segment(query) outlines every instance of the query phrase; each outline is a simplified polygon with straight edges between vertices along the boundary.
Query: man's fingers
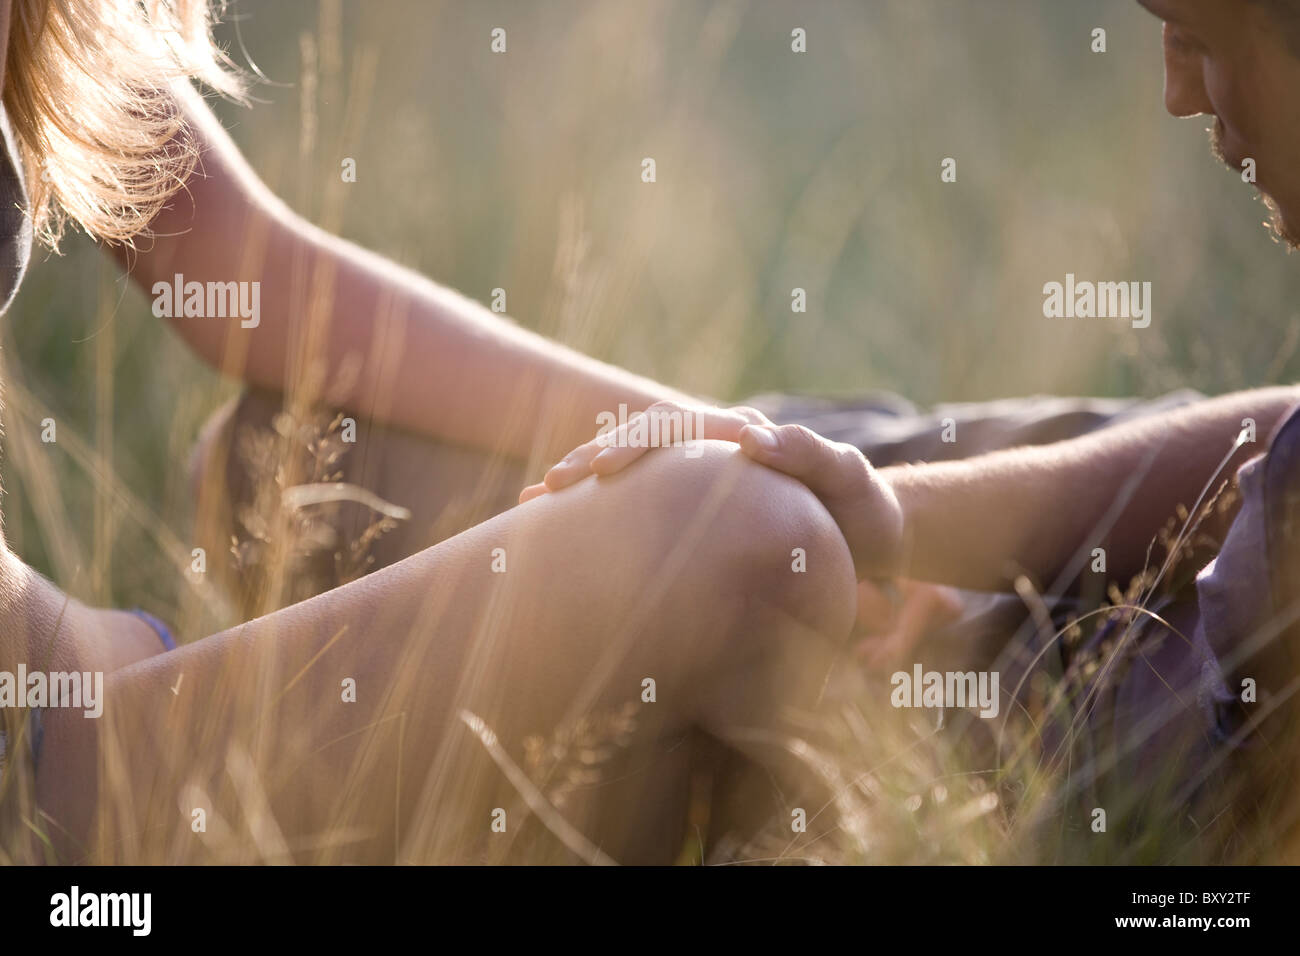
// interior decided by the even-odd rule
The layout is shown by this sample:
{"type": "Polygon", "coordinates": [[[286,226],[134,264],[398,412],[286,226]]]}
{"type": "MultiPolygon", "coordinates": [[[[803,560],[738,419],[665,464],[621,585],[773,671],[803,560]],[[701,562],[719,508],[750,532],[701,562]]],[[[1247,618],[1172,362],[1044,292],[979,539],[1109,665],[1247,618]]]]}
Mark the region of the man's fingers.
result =
{"type": "Polygon", "coordinates": [[[896,626],[898,616],[899,604],[895,591],[891,591],[870,580],[860,580],[857,587],[857,601],[856,630],[863,635],[884,635],[896,626]]]}
{"type": "Polygon", "coordinates": [[[816,493],[838,494],[867,475],[866,460],[851,447],[828,441],[801,424],[772,427],[747,424],[740,432],[740,445],[745,452],[758,461],[798,479],[816,493]]]}
{"type": "Polygon", "coordinates": [[[857,654],[868,667],[892,666],[903,662],[906,656],[912,654],[925,637],[951,623],[962,615],[963,605],[958,593],[950,588],[928,582],[901,581],[902,605],[895,609],[889,630],[884,634],[869,635],[857,646],[857,654]]]}

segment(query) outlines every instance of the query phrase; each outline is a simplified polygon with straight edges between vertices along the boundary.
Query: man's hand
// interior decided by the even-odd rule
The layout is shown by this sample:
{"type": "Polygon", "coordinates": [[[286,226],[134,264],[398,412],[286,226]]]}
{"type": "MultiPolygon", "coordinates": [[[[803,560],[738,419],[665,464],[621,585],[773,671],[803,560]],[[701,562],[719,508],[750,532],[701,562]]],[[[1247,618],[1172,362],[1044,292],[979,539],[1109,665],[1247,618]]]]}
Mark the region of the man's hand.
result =
{"type": "Polygon", "coordinates": [[[777,426],[752,407],[716,408],[659,402],[618,428],[605,432],[574,450],[546,473],[543,482],[524,488],[519,497],[521,503],[568,486],[588,476],[614,474],[640,458],[649,448],[705,438],[737,442],[750,458],[802,481],[822,502],[840,526],[862,578],[894,578],[901,564],[903,513],[893,490],[854,446],[829,441],[802,425],[777,426]]]}
{"type": "Polygon", "coordinates": [[[879,672],[907,665],[907,661],[916,659],[917,648],[928,635],[960,618],[964,608],[959,592],[946,586],[902,578],[891,581],[860,581],[858,585],[858,608],[854,633],[856,655],[864,665],[879,672]]]}
{"type": "Polygon", "coordinates": [[[892,579],[901,561],[903,514],[890,486],[854,446],[829,441],[802,425],[776,426],[759,411],[748,407],[721,408],[659,402],[619,427],[580,446],[548,471],[543,481],[521,491],[520,503],[573,484],[588,476],[613,474],[643,456],[649,448],[700,438],[734,441],[754,460],[797,478],[816,494],[841,527],[860,574],[857,626],[858,652],[868,663],[881,665],[907,654],[926,632],[957,617],[961,605],[952,589],[919,582],[892,579]],[[634,438],[638,419],[648,419],[642,430],[645,440],[634,438]]]}
{"type": "Polygon", "coordinates": [[[627,423],[600,435],[575,449],[546,473],[542,482],[524,488],[519,497],[521,503],[546,493],[560,490],[590,475],[609,475],[621,470],[644,455],[649,448],[667,445],[679,445],[685,441],[707,439],[739,442],[740,430],[748,425],[772,426],[772,422],[756,409],[740,406],[725,408],[691,405],[662,401],[631,417],[627,423]]]}

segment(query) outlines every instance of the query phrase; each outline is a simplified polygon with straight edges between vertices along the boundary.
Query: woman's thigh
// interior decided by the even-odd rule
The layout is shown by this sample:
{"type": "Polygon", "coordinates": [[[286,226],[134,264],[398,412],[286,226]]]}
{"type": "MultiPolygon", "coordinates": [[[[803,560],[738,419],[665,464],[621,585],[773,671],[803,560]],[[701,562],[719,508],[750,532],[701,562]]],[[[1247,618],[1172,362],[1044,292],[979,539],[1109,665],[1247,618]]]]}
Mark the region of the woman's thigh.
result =
{"type": "Polygon", "coordinates": [[[631,470],[522,505],[374,574],[242,626],[135,665],[110,677],[104,719],[91,721],[54,714],[47,730],[40,779],[43,807],[73,834],[95,832],[83,855],[91,859],[220,859],[407,860],[462,859],[509,846],[531,813],[564,803],[597,845],[645,850],[626,831],[657,826],[664,790],[680,793],[682,769],[669,748],[697,725],[724,736],[737,725],[777,730],[786,706],[810,707],[853,619],[855,582],[848,550],[828,513],[801,484],[754,464],[724,443],[702,443],[703,456],[688,460],[677,448],[656,452],[631,470]],[[641,744],[661,768],[618,790],[622,804],[612,816],[602,802],[602,753],[641,744]]]}

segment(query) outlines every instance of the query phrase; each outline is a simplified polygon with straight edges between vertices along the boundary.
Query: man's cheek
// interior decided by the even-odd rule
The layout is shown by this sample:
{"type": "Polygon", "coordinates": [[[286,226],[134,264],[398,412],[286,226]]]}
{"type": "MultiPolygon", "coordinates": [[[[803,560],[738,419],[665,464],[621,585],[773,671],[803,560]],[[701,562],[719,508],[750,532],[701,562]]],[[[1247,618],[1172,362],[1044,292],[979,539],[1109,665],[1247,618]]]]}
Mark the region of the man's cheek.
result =
{"type": "Polygon", "coordinates": [[[1250,96],[1250,86],[1237,70],[1224,67],[1216,63],[1210,63],[1204,73],[1205,91],[1220,125],[1222,146],[1226,157],[1238,166],[1247,155],[1258,160],[1250,151],[1261,149],[1261,131],[1259,127],[1257,103],[1250,96]]]}

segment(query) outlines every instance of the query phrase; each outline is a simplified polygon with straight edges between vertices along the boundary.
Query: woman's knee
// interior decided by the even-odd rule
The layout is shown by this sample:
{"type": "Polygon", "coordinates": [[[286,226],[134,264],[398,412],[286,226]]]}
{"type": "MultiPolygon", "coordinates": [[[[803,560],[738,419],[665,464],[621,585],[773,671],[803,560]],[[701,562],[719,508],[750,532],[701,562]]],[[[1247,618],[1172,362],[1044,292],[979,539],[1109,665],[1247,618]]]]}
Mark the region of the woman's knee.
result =
{"type": "Polygon", "coordinates": [[[801,482],[751,461],[732,442],[704,441],[652,452],[625,473],[638,507],[668,531],[677,558],[712,579],[708,586],[718,597],[736,597],[750,623],[776,614],[828,637],[841,640],[848,637],[856,611],[856,582],[851,555],[839,529],[822,503],[801,482]]]}
{"type": "Polygon", "coordinates": [[[790,713],[811,713],[821,705],[829,674],[842,662],[856,614],[857,584],[851,554],[838,527],[822,503],[800,482],[754,462],[729,443],[705,442],[694,459],[676,448],[648,455],[638,491],[662,513],[674,514],[677,533],[688,537],[697,523],[694,572],[707,577],[706,591],[731,608],[720,642],[705,635],[698,644],[684,644],[686,655],[695,657],[701,692],[695,700],[694,719],[708,732],[784,774],[800,780],[804,769],[782,752],[781,742],[795,729],[785,721],[790,713]]]}

